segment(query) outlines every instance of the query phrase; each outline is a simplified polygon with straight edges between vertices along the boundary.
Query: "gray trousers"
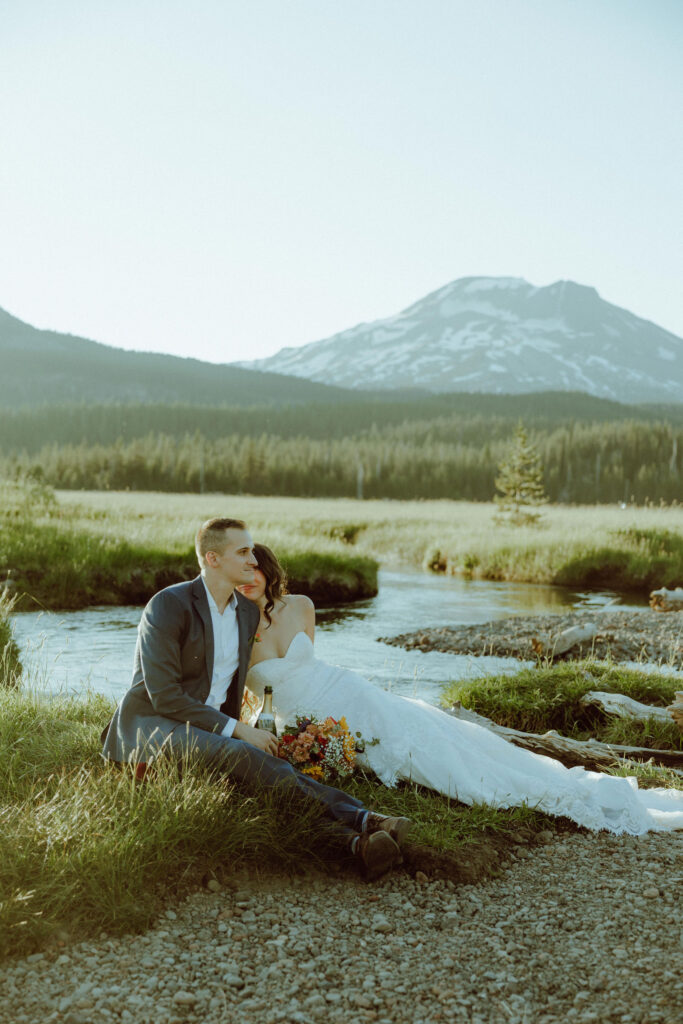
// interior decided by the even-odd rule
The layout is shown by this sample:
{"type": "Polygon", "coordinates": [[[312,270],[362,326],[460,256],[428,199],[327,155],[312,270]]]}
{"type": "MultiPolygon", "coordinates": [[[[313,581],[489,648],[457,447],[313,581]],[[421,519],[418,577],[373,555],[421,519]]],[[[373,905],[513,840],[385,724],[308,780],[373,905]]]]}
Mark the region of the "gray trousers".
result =
{"type": "Polygon", "coordinates": [[[285,760],[270,755],[243,741],[224,737],[187,724],[178,726],[166,739],[162,749],[169,756],[179,761],[189,756],[197,758],[210,768],[221,771],[250,786],[277,790],[285,797],[293,796],[314,802],[329,817],[338,824],[340,842],[347,840],[360,831],[367,810],[359,800],[340,790],[320,783],[297,770],[285,760]]]}

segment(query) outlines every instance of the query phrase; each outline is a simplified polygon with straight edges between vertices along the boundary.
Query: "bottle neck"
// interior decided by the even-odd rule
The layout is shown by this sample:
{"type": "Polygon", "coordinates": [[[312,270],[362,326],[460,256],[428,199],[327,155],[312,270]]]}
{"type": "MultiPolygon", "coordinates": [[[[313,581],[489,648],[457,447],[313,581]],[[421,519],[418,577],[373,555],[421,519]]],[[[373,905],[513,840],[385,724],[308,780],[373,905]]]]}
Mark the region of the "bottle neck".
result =
{"type": "Polygon", "coordinates": [[[263,712],[272,714],[272,693],[268,691],[264,696],[263,712]]]}

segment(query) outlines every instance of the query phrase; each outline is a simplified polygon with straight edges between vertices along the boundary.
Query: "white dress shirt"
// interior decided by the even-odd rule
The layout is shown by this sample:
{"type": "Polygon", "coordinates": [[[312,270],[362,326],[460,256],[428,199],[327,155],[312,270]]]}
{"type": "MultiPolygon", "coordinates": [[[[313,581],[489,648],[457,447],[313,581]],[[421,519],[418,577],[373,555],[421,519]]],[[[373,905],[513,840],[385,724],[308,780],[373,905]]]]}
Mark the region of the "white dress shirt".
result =
{"type": "MultiPolygon", "coordinates": [[[[210,692],[205,703],[219,710],[224,702],[235,671],[239,663],[239,632],[237,616],[237,599],[234,592],[221,615],[204,578],[202,578],[206,592],[211,616],[214,644],[214,653],[210,692]]],[[[231,718],[220,734],[229,738],[233,735],[238,720],[231,718]]]]}

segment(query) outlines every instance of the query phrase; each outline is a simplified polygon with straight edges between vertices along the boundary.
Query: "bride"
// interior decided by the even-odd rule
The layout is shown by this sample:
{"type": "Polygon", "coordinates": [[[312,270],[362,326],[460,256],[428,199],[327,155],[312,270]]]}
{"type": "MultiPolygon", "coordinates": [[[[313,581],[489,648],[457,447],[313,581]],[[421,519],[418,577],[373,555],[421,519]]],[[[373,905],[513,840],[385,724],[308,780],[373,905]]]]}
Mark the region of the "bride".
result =
{"type": "Polygon", "coordinates": [[[380,689],[355,672],[327,664],[314,656],[315,613],[312,602],[305,596],[285,594],[285,573],[271,549],[257,543],[253,549],[259,566],[253,583],[239,588],[243,594],[261,607],[261,620],[245,686],[260,697],[266,684],[273,687],[273,700],[278,730],[294,722],[297,714],[318,718],[344,716],[352,733],[359,731],[366,741],[376,738],[379,744],[367,743],[366,753],[358,758],[390,788],[400,780],[410,780],[467,804],[482,803],[503,809],[526,804],[553,815],[564,816],[589,829],[633,834],[683,828],[683,791],[662,789],[639,790],[635,779],[611,776],[577,767],[569,769],[556,760],[518,748],[484,727],[455,718],[421,700],[399,696],[380,689]]]}

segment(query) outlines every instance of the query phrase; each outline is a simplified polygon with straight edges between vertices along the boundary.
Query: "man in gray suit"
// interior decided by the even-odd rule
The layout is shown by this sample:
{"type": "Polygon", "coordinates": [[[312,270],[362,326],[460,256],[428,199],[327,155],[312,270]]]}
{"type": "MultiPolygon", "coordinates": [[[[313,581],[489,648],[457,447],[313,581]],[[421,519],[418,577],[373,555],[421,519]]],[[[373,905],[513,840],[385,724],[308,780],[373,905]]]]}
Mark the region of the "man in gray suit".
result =
{"type": "Polygon", "coordinates": [[[297,794],[318,804],[338,825],[340,838],[347,843],[363,874],[371,880],[401,862],[399,843],[409,824],[405,819],[389,818],[367,810],[359,800],[337,789],[320,784],[277,757],[277,740],[272,734],[238,721],[251,649],[260,622],[260,609],[236,590],[239,585],[252,581],[256,563],[250,534],[241,519],[214,518],[204,523],[197,532],[195,546],[202,574],[194,580],[167,587],[155,595],[144,609],[138,632],[133,681],[102,736],[104,759],[144,765],[163,755],[179,759],[189,754],[245,783],[279,789],[284,794],[297,794]]]}

